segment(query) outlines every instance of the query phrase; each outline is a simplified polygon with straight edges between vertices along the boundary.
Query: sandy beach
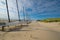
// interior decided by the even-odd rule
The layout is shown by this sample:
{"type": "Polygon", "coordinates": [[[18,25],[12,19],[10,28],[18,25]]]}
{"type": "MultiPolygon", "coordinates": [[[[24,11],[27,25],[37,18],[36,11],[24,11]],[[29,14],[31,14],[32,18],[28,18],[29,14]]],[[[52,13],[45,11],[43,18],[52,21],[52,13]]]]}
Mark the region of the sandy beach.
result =
{"type": "Polygon", "coordinates": [[[58,21],[57,23],[55,22],[51,23],[53,22],[49,23],[46,23],[42,22],[32,21],[32,23],[31,23],[27,26],[21,26],[24,28],[20,29],[18,30],[20,31],[16,31],[4,32],[0,31],[0,40],[60,40],[60,23],[58,21]]]}

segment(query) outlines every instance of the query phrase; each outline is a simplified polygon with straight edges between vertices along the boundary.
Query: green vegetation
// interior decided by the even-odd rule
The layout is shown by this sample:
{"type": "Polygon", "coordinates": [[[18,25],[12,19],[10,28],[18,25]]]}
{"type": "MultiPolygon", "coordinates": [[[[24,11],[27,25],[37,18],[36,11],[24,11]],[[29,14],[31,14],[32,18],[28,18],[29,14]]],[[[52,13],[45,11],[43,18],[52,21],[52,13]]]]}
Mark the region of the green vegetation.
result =
{"type": "MultiPolygon", "coordinates": [[[[41,22],[60,22],[60,18],[48,18],[46,19],[40,20],[41,22]]],[[[39,20],[38,20],[38,21],[39,21],[39,20]]]]}

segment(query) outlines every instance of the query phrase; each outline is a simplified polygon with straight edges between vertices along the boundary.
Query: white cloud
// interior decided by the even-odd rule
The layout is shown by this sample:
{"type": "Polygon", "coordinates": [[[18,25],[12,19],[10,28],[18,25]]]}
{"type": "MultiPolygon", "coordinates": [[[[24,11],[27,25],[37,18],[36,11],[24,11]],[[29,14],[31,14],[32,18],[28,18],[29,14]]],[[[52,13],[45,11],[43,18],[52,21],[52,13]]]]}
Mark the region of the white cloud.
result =
{"type": "MultiPolygon", "coordinates": [[[[17,9],[16,5],[16,1],[14,0],[8,0],[8,5],[10,17],[12,19],[18,19],[17,9]]],[[[0,18],[7,18],[7,15],[6,4],[5,2],[7,1],[3,0],[0,0],[0,18]],[[5,4],[1,3],[4,2],[5,4]]]]}
{"type": "MultiPolygon", "coordinates": [[[[60,7],[57,6],[57,3],[58,1],[57,0],[50,1],[50,0],[18,0],[19,11],[21,15],[21,10],[23,14],[23,5],[25,7],[25,9],[31,8],[33,10],[30,13],[40,13],[41,15],[46,15],[46,14],[44,14],[44,13],[49,13],[50,12],[56,11],[59,10],[60,7]],[[43,14],[42,14],[43,13],[43,14]]],[[[8,6],[9,6],[10,16],[11,16],[11,18],[18,18],[18,14],[17,15],[16,0],[8,0],[8,6]]],[[[2,9],[6,9],[6,5],[2,4],[1,1],[4,1],[5,2],[4,0],[0,0],[0,8],[2,8],[2,9]]],[[[3,14],[6,15],[7,14],[1,11],[0,14],[2,13],[3,14]]],[[[28,13],[29,13],[29,12],[28,13]]]]}

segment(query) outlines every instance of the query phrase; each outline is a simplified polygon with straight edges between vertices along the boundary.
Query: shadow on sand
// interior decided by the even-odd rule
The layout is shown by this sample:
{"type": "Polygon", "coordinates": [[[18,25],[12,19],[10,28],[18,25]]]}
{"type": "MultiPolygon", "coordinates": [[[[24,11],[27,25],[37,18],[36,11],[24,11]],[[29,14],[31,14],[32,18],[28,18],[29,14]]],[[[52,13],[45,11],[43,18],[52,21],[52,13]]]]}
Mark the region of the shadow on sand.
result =
{"type": "Polygon", "coordinates": [[[14,27],[16,28],[11,29],[10,28],[8,32],[12,32],[19,31],[30,31],[28,30],[21,30],[22,28],[27,27],[29,26],[27,25],[23,25],[19,26],[14,27]]]}

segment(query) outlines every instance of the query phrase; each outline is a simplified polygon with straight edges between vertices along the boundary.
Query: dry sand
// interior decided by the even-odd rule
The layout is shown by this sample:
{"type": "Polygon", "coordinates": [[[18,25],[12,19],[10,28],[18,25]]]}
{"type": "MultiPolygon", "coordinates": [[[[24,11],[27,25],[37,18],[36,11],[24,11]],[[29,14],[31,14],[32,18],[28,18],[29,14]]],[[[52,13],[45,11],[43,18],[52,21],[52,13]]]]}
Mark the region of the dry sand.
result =
{"type": "Polygon", "coordinates": [[[54,23],[56,22],[52,23],[46,23],[34,21],[33,22],[28,25],[30,26],[26,26],[25,28],[25,26],[21,29],[19,30],[21,31],[17,31],[5,32],[1,32],[0,30],[0,40],[60,40],[60,23],[54,23]]]}

